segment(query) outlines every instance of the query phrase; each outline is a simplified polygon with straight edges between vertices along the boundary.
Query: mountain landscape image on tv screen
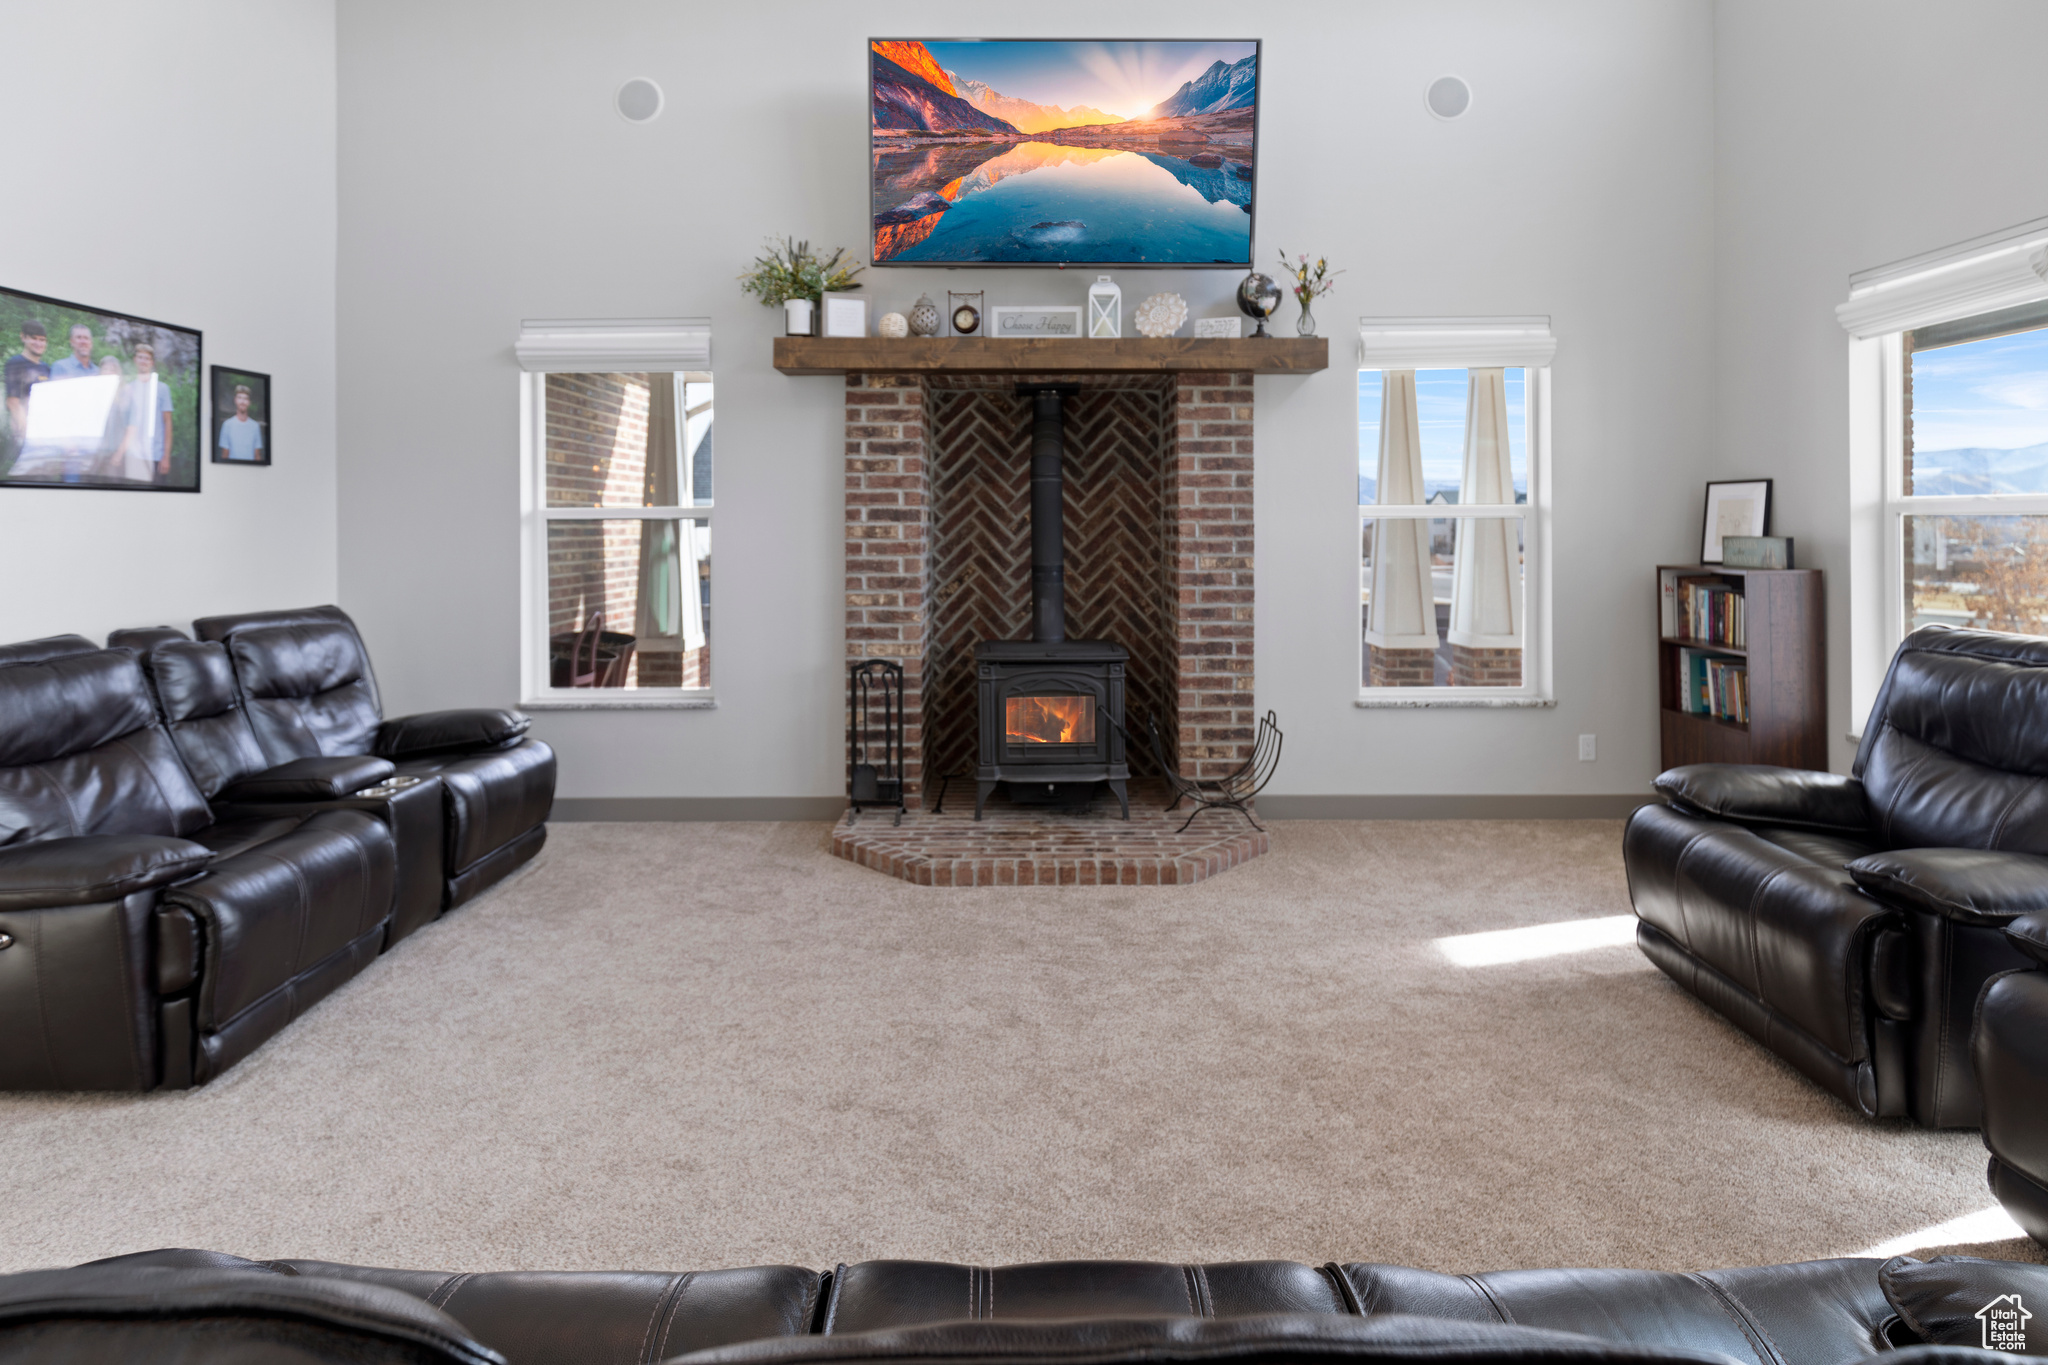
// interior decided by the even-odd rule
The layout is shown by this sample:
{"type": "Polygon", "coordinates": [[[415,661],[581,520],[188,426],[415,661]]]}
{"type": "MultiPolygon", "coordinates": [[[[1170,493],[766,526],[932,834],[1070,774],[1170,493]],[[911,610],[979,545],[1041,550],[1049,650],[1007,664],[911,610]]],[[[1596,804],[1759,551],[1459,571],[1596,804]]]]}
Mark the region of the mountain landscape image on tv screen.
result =
{"type": "Polygon", "coordinates": [[[1214,266],[1249,267],[1251,259],[1259,47],[1256,41],[873,40],[870,45],[873,260],[876,264],[1052,264],[1214,266]]]}

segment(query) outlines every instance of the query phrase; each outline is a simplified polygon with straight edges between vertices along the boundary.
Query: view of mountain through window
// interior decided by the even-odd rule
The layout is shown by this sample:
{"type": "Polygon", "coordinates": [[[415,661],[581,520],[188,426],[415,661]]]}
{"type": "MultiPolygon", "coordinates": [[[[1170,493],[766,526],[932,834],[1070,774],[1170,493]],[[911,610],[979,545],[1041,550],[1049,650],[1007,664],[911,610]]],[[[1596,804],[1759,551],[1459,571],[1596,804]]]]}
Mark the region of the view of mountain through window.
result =
{"type": "Polygon", "coordinates": [[[1908,332],[1904,348],[1902,510],[1904,620],[1907,630],[1934,623],[2036,634],[2048,631],[2048,521],[2030,495],[2048,494],[2048,325],[2038,305],[1908,332]],[[1920,503],[1935,498],[1972,500],[1966,503],[1920,503]]]}
{"type": "Polygon", "coordinates": [[[1945,496],[2048,492],[2048,327],[2009,335],[1989,337],[1931,349],[1914,348],[1909,354],[1909,430],[1904,493],[1913,496],[1945,496]]]}

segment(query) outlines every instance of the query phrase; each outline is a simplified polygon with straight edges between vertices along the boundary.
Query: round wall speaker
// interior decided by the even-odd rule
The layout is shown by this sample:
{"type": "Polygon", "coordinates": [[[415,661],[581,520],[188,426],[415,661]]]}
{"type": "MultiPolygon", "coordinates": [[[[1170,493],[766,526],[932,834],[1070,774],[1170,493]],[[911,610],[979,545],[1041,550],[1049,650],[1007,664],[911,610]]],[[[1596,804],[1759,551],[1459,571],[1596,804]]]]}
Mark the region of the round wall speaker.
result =
{"type": "Polygon", "coordinates": [[[615,97],[615,106],[620,116],[629,122],[638,123],[648,122],[659,116],[664,104],[664,95],[659,85],[649,78],[634,78],[624,83],[618,90],[615,97]]]}
{"type": "Polygon", "coordinates": [[[1436,79],[1428,86],[1425,97],[1426,106],[1431,114],[1441,120],[1455,119],[1467,112],[1471,105],[1472,95],[1470,87],[1461,77],[1446,75],[1436,79]]]}

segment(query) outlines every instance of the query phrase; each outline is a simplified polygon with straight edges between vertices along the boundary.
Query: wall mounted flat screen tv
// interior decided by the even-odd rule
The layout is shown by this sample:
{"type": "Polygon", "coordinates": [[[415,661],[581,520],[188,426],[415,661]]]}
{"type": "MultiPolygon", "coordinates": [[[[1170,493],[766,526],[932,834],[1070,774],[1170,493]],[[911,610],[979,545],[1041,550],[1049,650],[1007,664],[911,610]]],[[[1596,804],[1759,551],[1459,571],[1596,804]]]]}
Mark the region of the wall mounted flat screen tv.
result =
{"type": "Polygon", "coordinates": [[[1259,41],[874,39],[870,42],[872,262],[884,266],[1032,265],[1218,267],[1246,270],[1251,265],[1256,181],[1259,41]]]}

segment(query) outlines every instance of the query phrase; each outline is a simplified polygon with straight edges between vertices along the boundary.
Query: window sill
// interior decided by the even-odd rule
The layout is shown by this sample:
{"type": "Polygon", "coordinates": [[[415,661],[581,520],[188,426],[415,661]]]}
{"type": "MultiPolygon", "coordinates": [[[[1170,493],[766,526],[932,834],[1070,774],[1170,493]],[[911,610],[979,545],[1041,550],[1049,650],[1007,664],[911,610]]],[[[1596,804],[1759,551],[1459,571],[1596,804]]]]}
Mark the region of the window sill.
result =
{"type": "Polygon", "coordinates": [[[1452,695],[1428,696],[1396,696],[1385,693],[1362,693],[1355,699],[1354,706],[1363,709],[1526,709],[1555,707],[1555,699],[1531,696],[1489,696],[1472,695],[1463,689],[1435,689],[1452,695]]]}
{"type": "Polygon", "coordinates": [[[692,695],[671,694],[641,697],[624,696],[581,698],[553,697],[530,699],[521,702],[519,709],[527,711],[617,711],[702,710],[717,709],[718,704],[714,695],[707,693],[692,695]]]}

